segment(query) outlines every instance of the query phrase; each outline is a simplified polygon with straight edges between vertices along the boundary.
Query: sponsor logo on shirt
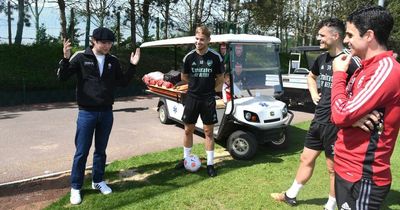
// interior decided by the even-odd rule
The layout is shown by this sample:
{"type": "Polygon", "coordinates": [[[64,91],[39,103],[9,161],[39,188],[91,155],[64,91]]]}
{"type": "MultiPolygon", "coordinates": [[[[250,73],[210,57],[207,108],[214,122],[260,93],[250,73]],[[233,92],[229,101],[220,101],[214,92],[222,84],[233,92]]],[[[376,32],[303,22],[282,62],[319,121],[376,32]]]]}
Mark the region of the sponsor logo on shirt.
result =
{"type": "Polygon", "coordinates": [[[95,65],[94,62],[90,61],[85,61],[84,64],[84,66],[94,66],[95,65]]]}

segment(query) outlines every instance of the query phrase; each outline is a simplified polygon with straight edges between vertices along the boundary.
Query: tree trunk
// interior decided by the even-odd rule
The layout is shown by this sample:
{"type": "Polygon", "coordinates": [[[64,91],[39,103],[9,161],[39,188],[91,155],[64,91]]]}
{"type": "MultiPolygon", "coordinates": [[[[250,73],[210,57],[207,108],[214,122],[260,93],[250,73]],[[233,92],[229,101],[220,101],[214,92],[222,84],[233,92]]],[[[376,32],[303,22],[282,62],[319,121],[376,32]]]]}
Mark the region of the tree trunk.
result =
{"type": "Polygon", "coordinates": [[[70,13],[70,20],[69,27],[68,36],[71,42],[74,43],[75,39],[74,34],[75,36],[75,15],[74,8],[71,8],[70,13]]]}
{"type": "Polygon", "coordinates": [[[8,2],[7,9],[8,7],[7,12],[8,20],[7,18],[8,24],[8,35],[9,45],[12,45],[12,37],[11,22],[11,4],[10,0],[8,2]]]}
{"type": "Polygon", "coordinates": [[[194,34],[196,27],[198,26],[199,18],[198,13],[199,15],[199,0],[195,0],[194,6],[194,10],[193,15],[194,16],[193,23],[190,33],[193,34],[194,34]]]}
{"type": "Polygon", "coordinates": [[[143,41],[149,41],[149,22],[150,16],[149,12],[150,2],[151,4],[150,0],[144,0],[142,8],[142,12],[143,22],[142,26],[143,30],[143,41]]]}
{"type": "Polygon", "coordinates": [[[131,46],[134,50],[135,49],[136,43],[136,17],[135,4],[135,0],[130,0],[131,12],[130,14],[131,24],[130,30],[131,34],[131,46]]]}
{"type": "Polygon", "coordinates": [[[61,27],[61,37],[62,39],[67,38],[66,20],[65,9],[65,1],[63,0],[57,0],[60,12],[60,17],[61,23],[60,21],[61,27]]]}
{"type": "Polygon", "coordinates": [[[158,16],[156,19],[156,40],[160,40],[160,19],[158,16]]]}
{"type": "Polygon", "coordinates": [[[17,45],[21,45],[22,41],[22,37],[24,24],[25,13],[24,0],[18,0],[18,17],[17,28],[16,32],[15,41],[14,43],[17,45]]]}
{"type": "Polygon", "coordinates": [[[117,19],[116,32],[117,42],[117,46],[119,46],[121,42],[121,37],[120,26],[121,22],[120,24],[121,16],[120,18],[120,13],[119,10],[116,14],[117,19]]]}
{"type": "Polygon", "coordinates": [[[91,19],[90,4],[90,0],[86,0],[86,10],[87,14],[86,21],[85,38],[85,47],[86,49],[89,45],[90,28],[91,19]]]}
{"type": "Polygon", "coordinates": [[[166,0],[165,5],[165,16],[164,14],[165,20],[164,35],[164,39],[167,39],[168,37],[168,30],[169,16],[170,0],[166,0]]]}

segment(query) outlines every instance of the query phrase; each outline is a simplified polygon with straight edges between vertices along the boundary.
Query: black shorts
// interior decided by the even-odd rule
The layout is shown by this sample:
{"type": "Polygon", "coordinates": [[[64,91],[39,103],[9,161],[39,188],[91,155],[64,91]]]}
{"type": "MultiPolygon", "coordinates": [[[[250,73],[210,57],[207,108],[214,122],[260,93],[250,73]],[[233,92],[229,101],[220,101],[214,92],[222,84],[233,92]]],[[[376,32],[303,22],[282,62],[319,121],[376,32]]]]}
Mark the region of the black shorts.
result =
{"type": "Polygon", "coordinates": [[[306,135],[306,137],[304,145],[305,147],[314,150],[321,151],[325,151],[326,158],[327,157],[333,158],[334,154],[334,145],[337,138],[337,135],[338,129],[335,125],[331,124],[322,124],[317,122],[313,120],[310,125],[310,127],[306,135]]]}
{"type": "Polygon", "coordinates": [[[184,113],[183,111],[182,121],[186,124],[194,124],[196,123],[199,116],[199,114],[204,125],[210,125],[214,124],[218,122],[216,110],[216,104],[215,99],[214,97],[210,97],[206,99],[197,99],[189,95],[185,98],[184,113]]]}
{"type": "Polygon", "coordinates": [[[343,210],[351,209],[358,209],[379,210],[382,203],[386,197],[390,189],[390,184],[385,186],[378,186],[374,184],[372,180],[368,179],[362,179],[359,181],[354,183],[346,181],[337,174],[335,174],[335,190],[336,198],[338,209],[345,209],[343,210]]]}

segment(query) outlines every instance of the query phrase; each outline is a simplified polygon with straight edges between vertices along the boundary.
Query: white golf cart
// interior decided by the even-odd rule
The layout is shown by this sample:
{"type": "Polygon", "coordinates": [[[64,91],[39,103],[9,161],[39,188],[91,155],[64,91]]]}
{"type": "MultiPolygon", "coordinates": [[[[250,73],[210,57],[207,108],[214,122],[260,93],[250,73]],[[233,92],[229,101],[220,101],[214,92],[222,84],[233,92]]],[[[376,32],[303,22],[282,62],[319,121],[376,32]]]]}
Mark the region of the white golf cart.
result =
{"type": "MultiPolygon", "coordinates": [[[[290,49],[288,73],[282,75],[284,93],[281,99],[289,105],[297,105],[312,106],[307,108],[314,111],[314,106],[308,89],[307,76],[311,67],[316,59],[320,54],[324,52],[319,46],[298,46],[290,49]]],[[[319,81],[317,84],[319,85],[319,81]]]]}
{"type": "MultiPolygon", "coordinates": [[[[230,87],[235,85],[239,88],[240,94],[235,88],[231,88],[231,95],[234,96],[229,102],[225,103],[221,99],[217,98],[217,110],[218,122],[214,128],[214,137],[216,142],[226,147],[232,156],[236,159],[251,159],[255,154],[259,144],[268,143],[277,148],[284,148],[288,145],[287,128],[293,118],[293,113],[288,110],[286,104],[278,100],[273,97],[282,94],[282,81],[280,72],[279,51],[280,40],[276,37],[240,34],[211,35],[211,45],[219,45],[221,42],[226,44],[229,57],[229,63],[227,64],[226,71],[231,72],[230,77],[230,87]],[[242,76],[245,75],[245,82],[239,81],[235,73],[235,59],[237,59],[234,50],[239,44],[242,48],[244,58],[242,68],[242,76]]],[[[158,87],[157,85],[148,85],[148,92],[160,96],[158,104],[159,116],[161,123],[167,123],[172,120],[180,123],[184,108],[182,102],[186,96],[186,92],[172,88],[158,87]]],[[[140,48],[153,47],[175,47],[183,45],[193,45],[195,40],[194,36],[191,36],[143,43],[140,48]]],[[[204,127],[200,118],[199,118],[196,124],[196,129],[202,132],[204,127]]]]}

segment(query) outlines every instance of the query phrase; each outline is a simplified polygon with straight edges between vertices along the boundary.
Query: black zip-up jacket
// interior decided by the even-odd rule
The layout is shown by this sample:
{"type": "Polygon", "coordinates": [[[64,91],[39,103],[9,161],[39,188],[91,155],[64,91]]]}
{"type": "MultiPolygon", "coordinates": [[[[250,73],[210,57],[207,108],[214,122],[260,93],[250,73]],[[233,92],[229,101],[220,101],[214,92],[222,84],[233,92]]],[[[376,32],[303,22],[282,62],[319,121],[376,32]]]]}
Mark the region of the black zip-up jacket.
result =
{"type": "Polygon", "coordinates": [[[114,91],[116,86],[126,86],[133,77],[135,68],[135,65],[131,64],[127,72],[123,73],[119,60],[114,56],[109,54],[105,55],[104,69],[103,70],[102,76],[100,76],[97,60],[91,48],[90,47],[83,51],[76,52],[69,60],[64,58],[60,61],[57,76],[59,80],[64,81],[71,77],[72,75],[76,74],[77,78],[77,86],[76,90],[77,102],[80,109],[93,110],[102,110],[111,108],[114,101],[114,91]]]}

